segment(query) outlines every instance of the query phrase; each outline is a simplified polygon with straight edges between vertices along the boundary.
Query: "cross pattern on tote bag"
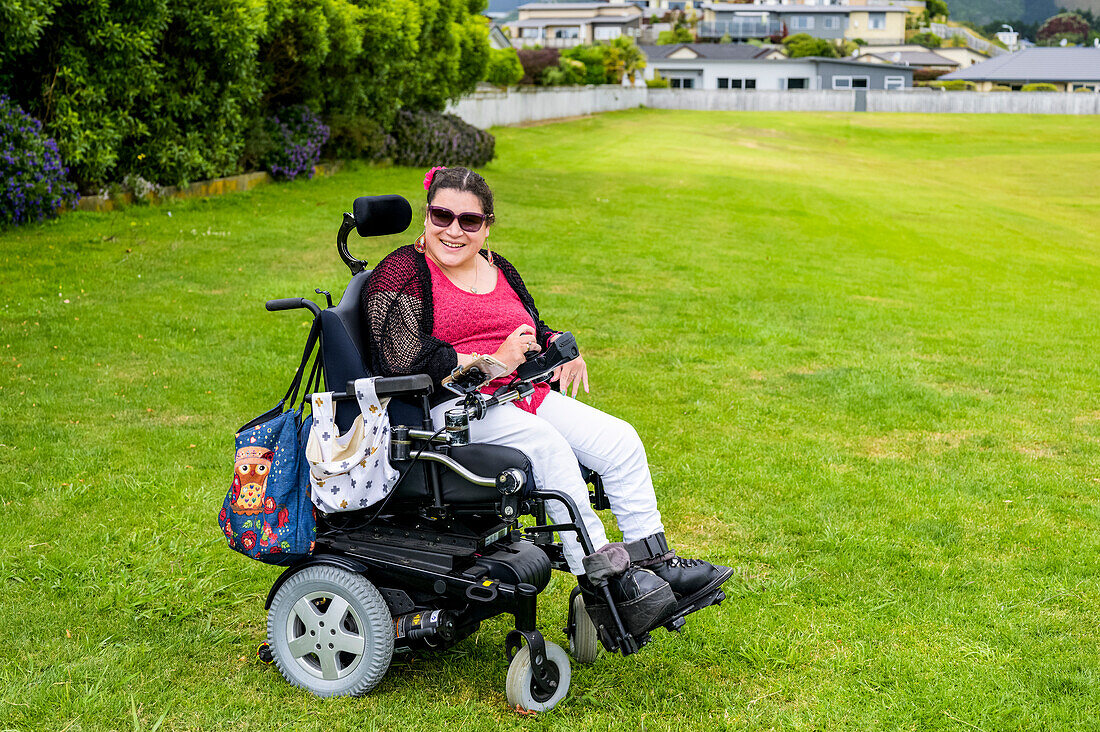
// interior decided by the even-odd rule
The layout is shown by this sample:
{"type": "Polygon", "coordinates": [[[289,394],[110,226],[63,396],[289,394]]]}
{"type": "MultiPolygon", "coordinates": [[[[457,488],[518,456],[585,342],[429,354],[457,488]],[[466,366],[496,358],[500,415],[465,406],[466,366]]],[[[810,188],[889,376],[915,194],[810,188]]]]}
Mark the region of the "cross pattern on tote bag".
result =
{"type": "Polygon", "coordinates": [[[361,410],[348,431],[341,435],[335,423],[332,392],[315,393],[311,396],[312,424],[306,448],[313,504],[326,513],[361,510],[377,503],[389,495],[400,473],[389,464],[389,421],[386,406],[390,400],[379,401],[372,377],[355,381],[355,394],[361,410]]]}

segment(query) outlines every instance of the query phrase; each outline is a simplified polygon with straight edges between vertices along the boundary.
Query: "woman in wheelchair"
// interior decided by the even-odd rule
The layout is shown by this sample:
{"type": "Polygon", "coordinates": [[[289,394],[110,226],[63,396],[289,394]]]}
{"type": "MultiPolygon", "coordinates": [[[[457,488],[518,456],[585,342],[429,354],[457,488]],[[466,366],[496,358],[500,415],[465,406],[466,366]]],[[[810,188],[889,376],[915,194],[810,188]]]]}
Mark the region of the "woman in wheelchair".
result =
{"type": "MultiPolygon", "coordinates": [[[[529,397],[489,410],[483,418],[469,423],[472,441],[515,447],[529,456],[536,484],[569,494],[579,509],[596,553],[586,557],[574,533],[561,533],[565,559],[578,580],[590,614],[598,612],[600,603],[585,572],[615,574],[611,587],[615,602],[661,618],[671,605],[681,605],[712,592],[732,575],[732,569],[676,555],[667,544],[643,445],[632,425],[575,399],[580,388],[588,391],[587,366],[579,357],[553,374],[561,392],[542,382],[529,397]],[[610,546],[602,524],[591,506],[580,464],[598,473],[625,542],[610,546]],[[621,573],[607,572],[608,566],[628,565],[621,573]]],[[[463,168],[433,168],[425,178],[427,201],[423,235],[413,244],[398,248],[376,265],[362,293],[361,312],[368,331],[373,373],[384,376],[427,373],[437,385],[457,368],[469,365],[482,354],[491,355],[511,372],[524,363],[528,355],[545,349],[561,334],[545,326],[516,268],[486,247],[494,216],[492,192],[481,175],[463,168]]],[[[457,402],[445,388],[434,391],[432,416],[437,425],[457,402]]],[[[561,503],[547,503],[549,518],[558,524],[571,520],[561,503]]],[[[482,389],[489,393],[510,381],[505,374],[482,389]]]]}

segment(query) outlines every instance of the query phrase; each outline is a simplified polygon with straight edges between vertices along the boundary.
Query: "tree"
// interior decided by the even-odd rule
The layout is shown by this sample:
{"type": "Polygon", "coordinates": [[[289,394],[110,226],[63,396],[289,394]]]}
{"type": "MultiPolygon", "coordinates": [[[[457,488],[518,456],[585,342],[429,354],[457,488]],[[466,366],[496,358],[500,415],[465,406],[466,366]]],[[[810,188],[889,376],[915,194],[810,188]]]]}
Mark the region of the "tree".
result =
{"type": "Polygon", "coordinates": [[[667,31],[662,31],[658,34],[657,45],[668,45],[682,43],[691,43],[694,39],[690,30],[686,26],[678,25],[674,29],[667,31]]]}
{"type": "Polygon", "coordinates": [[[949,9],[945,0],[926,0],[926,13],[930,20],[939,17],[946,19],[949,15],[949,9]]]}
{"type": "Polygon", "coordinates": [[[1088,37],[1091,29],[1088,22],[1078,13],[1064,12],[1049,18],[1041,25],[1037,33],[1038,42],[1043,45],[1055,45],[1064,39],[1071,43],[1083,43],[1088,37]]]}
{"type": "Polygon", "coordinates": [[[518,83],[524,77],[524,69],[515,50],[511,48],[491,49],[484,80],[503,89],[518,83]]]}
{"type": "Polygon", "coordinates": [[[625,36],[621,36],[611,41],[611,48],[618,50],[618,60],[619,64],[618,75],[615,83],[621,83],[621,78],[625,73],[631,84],[634,84],[638,73],[646,67],[646,58],[631,38],[625,36]]]}
{"type": "Polygon", "coordinates": [[[834,45],[826,40],[812,37],[804,32],[786,37],[783,41],[788,57],[792,58],[816,56],[831,58],[835,58],[839,55],[834,45]]]}

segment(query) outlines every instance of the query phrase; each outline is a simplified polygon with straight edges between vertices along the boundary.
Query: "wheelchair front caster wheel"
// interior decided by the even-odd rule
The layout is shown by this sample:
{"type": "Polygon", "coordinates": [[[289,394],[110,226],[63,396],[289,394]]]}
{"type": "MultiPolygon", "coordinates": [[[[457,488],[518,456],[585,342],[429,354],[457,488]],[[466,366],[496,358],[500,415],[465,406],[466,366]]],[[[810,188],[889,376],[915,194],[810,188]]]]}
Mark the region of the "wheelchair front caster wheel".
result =
{"type": "Polygon", "coordinates": [[[570,608],[570,625],[571,631],[568,638],[570,652],[575,660],[580,663],[587,664],[594,662],[598,654],[600,645],[596,628],[585,608],[584,600],[579,590],[575,590],[572,596],[570,608]]]}
{"type": "Polygon", "coordinates": [[[261,643],[257,649],[257,658],[263,663],[269,665],[274,662],[274,657],[269,643],[265,641],[261,643]]]}
{"type": "Polygon", "coordinates": [[[545,663],[553,665],[557,672],[557,685],[553,693],[547,694],[539,689],[534,680],[529,646],[525,646],[518,651],[509,666],[506,682],[506,692],[508,705],[529,711],[546,711],[551,709],[567,695],[571,679],[570,662],[565,652],[559,645],[546,641],[545,648],[547,658],[545,663]]]}

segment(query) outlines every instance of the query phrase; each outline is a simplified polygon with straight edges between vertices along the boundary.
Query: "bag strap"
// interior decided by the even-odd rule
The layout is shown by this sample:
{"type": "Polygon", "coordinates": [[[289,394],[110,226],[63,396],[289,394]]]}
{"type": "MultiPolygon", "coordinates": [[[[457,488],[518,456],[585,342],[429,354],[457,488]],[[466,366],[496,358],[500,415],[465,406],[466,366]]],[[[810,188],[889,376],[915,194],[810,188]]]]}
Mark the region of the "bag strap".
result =
{"type": "MultiPolygon", "coordinates": [[[[306,367],[320,336],[320,317],[315,317],[311,327],[300,363],[290,387],[280,403],[282,405],[288,402],[293,405],[297,401],[299,390],[306,367]]],[[[307,394],[321,359],[321,354],[314,360],[314,366],[307,383],[307,394]]]]}

